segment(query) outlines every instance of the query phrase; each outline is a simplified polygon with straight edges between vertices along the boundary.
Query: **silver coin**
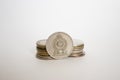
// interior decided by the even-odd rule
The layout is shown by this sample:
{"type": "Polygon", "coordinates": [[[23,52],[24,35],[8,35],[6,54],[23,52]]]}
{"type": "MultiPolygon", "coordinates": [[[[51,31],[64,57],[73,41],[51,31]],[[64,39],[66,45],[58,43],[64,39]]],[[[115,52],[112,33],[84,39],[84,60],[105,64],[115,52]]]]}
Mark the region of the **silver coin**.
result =
{"type": "Polygon", "coordinates": [[[67,34],[63,32],[58,32],[54,33],[47,39],[46,44],[46,49],[48,53],[52,58],[56,59],[60,59],[68,57],[72,52],[73,48],[73,42],[71,37],[67,34]]]}

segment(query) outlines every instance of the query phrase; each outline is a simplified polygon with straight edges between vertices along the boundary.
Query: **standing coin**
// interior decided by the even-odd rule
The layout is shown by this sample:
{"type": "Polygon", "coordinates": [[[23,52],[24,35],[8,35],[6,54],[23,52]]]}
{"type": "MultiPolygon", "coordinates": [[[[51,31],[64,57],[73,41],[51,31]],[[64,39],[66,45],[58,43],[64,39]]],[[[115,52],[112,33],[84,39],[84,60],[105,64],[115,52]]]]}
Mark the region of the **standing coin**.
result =
{"type": "Polygon", "coordinates": [[[49,55],[54,58],[56,59],[60,59],[65,58],[69,56],[70,56],[71,52],[72,54],[73,46],[73,42],[71,37],[67,34],[63,32],[57,32],[55,33],[54,33],[47,39],[46,44],[46,49],[49,55]]]}

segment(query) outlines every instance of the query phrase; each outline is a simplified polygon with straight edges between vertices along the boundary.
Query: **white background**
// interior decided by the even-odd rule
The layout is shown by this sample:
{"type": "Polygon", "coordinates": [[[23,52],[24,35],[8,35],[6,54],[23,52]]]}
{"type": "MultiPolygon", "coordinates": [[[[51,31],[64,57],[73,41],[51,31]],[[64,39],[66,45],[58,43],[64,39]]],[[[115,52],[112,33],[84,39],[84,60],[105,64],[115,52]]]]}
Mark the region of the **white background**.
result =
{"type": "Polygon", "coordinates": [[[120,80],[120,0],[0,0],[0,80],[120,80]],[[40,60],[35,57],[36,53],[36,46],[35,44],[37,40],[44,39],[48,38],[48,36],[57,31],[63,31],[69,34],[73,38],[75,38],[83,40],[85,44],[85,49],[86,55],[83,57],[75,58],[71,58],[59,60],[40,60]]]}

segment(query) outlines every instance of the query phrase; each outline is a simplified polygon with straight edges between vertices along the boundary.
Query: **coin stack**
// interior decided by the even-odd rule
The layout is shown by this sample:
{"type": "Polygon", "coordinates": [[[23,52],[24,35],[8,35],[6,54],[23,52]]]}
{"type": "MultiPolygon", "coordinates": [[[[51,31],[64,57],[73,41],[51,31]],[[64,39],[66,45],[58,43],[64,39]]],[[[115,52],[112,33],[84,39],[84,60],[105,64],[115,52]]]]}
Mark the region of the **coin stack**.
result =
{"type": "Polygon", "coordinates": [[[63,32],[55,32],[57,33],[53,33],[48,39],[44,40],[40,40],[36,42],[37,48],[36,47],[37,51],[37,57],[44,58],[56,59],[60,59],[70,57],[78,57],[84,55],[84,50],[83,52],[84,46],[84,45],[83,41],[79,40],[72,40],[72,38],[67,34],[63,32]]]}
{"type": "MultiPolygon", "coordinates": [[[[36,43],[37,55],[38,57],[48,59],[46,58],[51,59],[52,59],[52,56],[51,58],[46,49],[46,41],[48,40],[38,40],[36,43]]],[[[84,50],[83,52],[84,46],[84,44],[82,40],[80,40],[74,39],[73,42],[73,50],[70,56],[68,57],[79,57],[84,55],[84,50]]]]}

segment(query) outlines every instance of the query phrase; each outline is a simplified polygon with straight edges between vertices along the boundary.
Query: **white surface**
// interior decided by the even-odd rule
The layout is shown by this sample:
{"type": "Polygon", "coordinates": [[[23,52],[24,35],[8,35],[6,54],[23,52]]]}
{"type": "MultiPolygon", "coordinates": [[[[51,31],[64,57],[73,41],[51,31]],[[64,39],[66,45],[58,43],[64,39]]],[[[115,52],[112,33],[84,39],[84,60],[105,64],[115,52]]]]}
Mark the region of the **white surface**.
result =
{"type": "Polygon", "coordinates": [[[0,80],[120,80],[120,0],[0,0],[0,80]],[[85,43],[85,48],[86,54],[84,57],[76,58],[71,58],[60,60],[41,60],[36,58],[35,55],[36,55],[35,44],[37,40],[47,38],[51,34],[57,31],[63,31],[69,34],[73,38],[82,39],[85,43]]]}

